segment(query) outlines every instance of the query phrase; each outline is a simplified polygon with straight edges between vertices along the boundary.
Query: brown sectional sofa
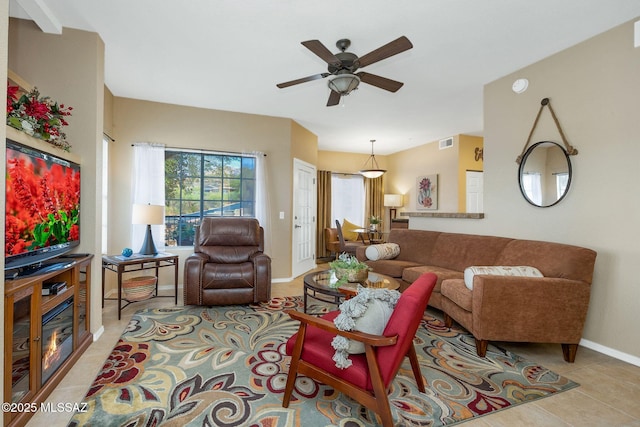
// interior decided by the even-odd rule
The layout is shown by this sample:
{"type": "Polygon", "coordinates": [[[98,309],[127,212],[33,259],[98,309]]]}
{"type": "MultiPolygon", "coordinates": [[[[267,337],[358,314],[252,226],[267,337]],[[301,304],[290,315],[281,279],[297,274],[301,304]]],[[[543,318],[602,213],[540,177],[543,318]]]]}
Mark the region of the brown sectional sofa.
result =
{"type": "Polygon", "coordinates": [[[590,249],[557,243],[489,236],[440,232],[424,230],[392,229],[386,241],[400,245],[400,253],[395,259],[371,261],[365,257],[366,247],[358,248],[356,256],[370,265],[374,271],[400,279],[402,291],[424,272],[434,272],[439,278],[428,305],[443,311],[448,325],[454,320],[475,336],[478,355],[484,356],[489,341],[562,343],[564,359],[570,362],[574,360],[586,317],[595,262],[596,252],[590,249]],[[464,281],[464,269],[471,266],[532,266],[540,270],[544,277],[524,277],[477,275],[473,278],[473,290],[468,289],[464,281]]]}

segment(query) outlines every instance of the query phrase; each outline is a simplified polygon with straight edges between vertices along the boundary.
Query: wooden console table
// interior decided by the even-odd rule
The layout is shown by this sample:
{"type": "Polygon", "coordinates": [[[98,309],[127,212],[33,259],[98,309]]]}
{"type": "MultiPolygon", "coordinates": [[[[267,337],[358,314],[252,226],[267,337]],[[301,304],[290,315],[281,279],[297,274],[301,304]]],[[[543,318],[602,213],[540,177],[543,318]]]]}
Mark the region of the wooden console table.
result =
{"type": "MultiPolygon", "coordinates": [[[[155,269],[155,276],[158,277],[158,270],[162,267],[174,267],[174,291],[175,305],[178,301],[178,255],[167,253],[159,253],[155,255],[148,255],[134,254],[128,258],[121,255],[107,255],[102,257],[102,306],[104,309],[104,300],[118,300],[118,319],[121,320],[121,310],[130,304],[138,301],[131,301],[125,300],[126,304],[122,307],[122,275],[124,273],[149,269],[155,269]],[[107,270],[117,273],[117,280],[118,294],[117,298],[105,298],[105,274],[107,270]]],[[[158,295],[158,283],[156,280],[156,286],[155,297],[171,297],[171,295],[158,295]]]]}
{"type": "Polygon", "coordinates": [[[24,426],[35,411],[60,382],[93,341],[93,335],[90,331],[91,265],[93,254],[76,254],[65,257],[66,266],[56,270],[5,281],[4,298],[5,304],[4,319],[4,395],[3,426],[24,426]],[[45,330],[45,319],[53,317],[52,325],[62,317],[52,316],[61,305],[70,308],[72,313],[65,316],[69,323],[63,327],[58,323],[58,331],[65,331],[66,336],[47,335],[45,330]],[[55,282],[66,284],[56,294],[42,295],[42,287],[55,282]],[[49,357],[58,355],[67,359],[52,359],[60,363],[52,368],[47,364],[49,357]],[[56,354],[56,349],[67,349],[56,354]]]}

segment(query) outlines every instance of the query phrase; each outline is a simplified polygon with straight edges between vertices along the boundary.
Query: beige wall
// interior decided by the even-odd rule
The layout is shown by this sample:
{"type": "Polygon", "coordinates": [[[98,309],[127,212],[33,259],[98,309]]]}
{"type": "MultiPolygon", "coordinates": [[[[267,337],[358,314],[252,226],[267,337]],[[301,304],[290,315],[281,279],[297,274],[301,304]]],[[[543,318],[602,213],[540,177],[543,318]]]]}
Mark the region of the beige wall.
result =
{"type": "MultiPolygon", "coordinates": [[[[148,142],[161,143],[171,147],[240,152],[263,151],[267,156],[272,237],[271,243],[272,275],[274,279],[291,277],[291,255],[292,157],[294,152],[304,160],[314,162],[317,149],[317,137],[288,119],[203,109],[116,97],[113,101],[113,136],[117,141],[110,146],[110,188],[109,253],[116,253],[131,245],[131,202],[133,142],[148,142]],[[284,220],[279,219],[278,214],[281,210],[286,213],[284,220]]],[[[175,249],[171,247],[170,251],[180,255],[180,269],[185,257],[192,253],[192,248],[175,249]]],[[[171,271],[164,271],[161,280],[171,284],[171,271]]]]}
{"type": "Polygon", "coordinates": [[[477,155],[476,150],[483,150],[483,138],[478,136],[458,135],[457,140],[459,146],[458,159],[458,208],[457,212],[466,212],[466,171],[483,171],[483,160],[477,155]]]}
{"type": "Polygon", "coordinates": [[[96,254],[92,271],[91,332],[95,332],[102,326],[101,305],[101,279],[99,258],[101,241],[101,170],[104,91],[104,45],[98,34],[64,28],[62,35],[45,34],[31,21],[11,19],[9,25],[8,50],[8,67],[23,79],[60,103],[73,107],[73,114],[68,120],[70,124],[66,130],[67,138],[72,144],[71,151],[81,158],[82,176],[81,203],[81,245],[77,251],[96,254]]]}
{"type": "Polygon", "coordinates": [[[318,156],[318,151],[317,136],[294,121],[290,121],[291,125],[291,157],[301,160],[313,165],[317,164],[318,156]]]}
{"type": "MultiPolygon", "coordinates": [[[[363,168],[366,161],[369,167],[371,163],[368,160],[371,154],[352,153],[329,151],[318,151],[317,170],[324,170],[342,173],[358,173],[359,170],[363,168]]],[[[380,156],[376,155],[375,158],[380,168],[384,169],[388,169],[388,166],[386,156],[380,156]]]]}
{"type": "Polygon", "coordinates": [[[454,146],[440,151],[438,142],[428,142],[424,145],[387,156],[388,167],[389,171],[385,176],[385,191],[388,193],[403,194],[404,206],[398,210],[398,214],[404,211],[416,212],[416,181],[419,176],[438,174],[438,212],[458,212],[458,184],[459,180],[458,171],[459,145],[457,136],[454,140],[454,146]]]}
{"type": "Polygon", "coordinates": [[[113,95],[109,89],[105,85],[104,90],[104,111],[103,118],[104,132],[113,138],[114,127],[113,122],[113,105],[114,99],[113,95]]]}
{"type": "MultiPolygon", "coordinates": [[[[640,285],[637,264],[640,257],[640,199],[636,185],[640,180],[640,121],[638,117],[640,48],[633,48],[633,23],[630,22],[486,85],[484,92],[484,204],[485,220],[425,218],[410,218],[410,228],[463,232],[552,241],[590,247],[598,252],[589,310],[584,335],[584,344],[640,365],[639,313],[640,285]],[[525,143],[541,102],[544,97],[549,98],[570,143],[580,151],[572,157],[573,179],[568,195],[558,205],[548,208],[536,208],[527,203],[520,193],[517,178],[518,166],[515,161],[525,143]],[[513,80],[523,77],[529,79],[529,89],[519,96],[511,91],[513,80]]],[[[389,156],[391,173],[387,182],[387,191],[414,192],[414,177],[425,172],[441,172],[441,210],[456,210],[455,201],[448,198],[449,175],[441,171],[453,168],[453,160],[439,158],[436,165],[433,160],[438,144],[428,145],[389,156]]],[[[545,140],[562,142],[549,113],[545,110],[531,142],[545,140]]],[[[415,201],[410,201],[405,210],[415,210],[415,201]]]]}

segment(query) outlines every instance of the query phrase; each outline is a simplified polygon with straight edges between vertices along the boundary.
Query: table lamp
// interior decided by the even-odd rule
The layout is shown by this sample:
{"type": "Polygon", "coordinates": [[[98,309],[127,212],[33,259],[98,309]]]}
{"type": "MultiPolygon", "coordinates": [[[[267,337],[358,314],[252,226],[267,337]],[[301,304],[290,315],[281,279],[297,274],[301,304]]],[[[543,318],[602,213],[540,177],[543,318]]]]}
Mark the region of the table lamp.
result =
{"type": "Polygon", "coordinates": [[[145,255],[155,255],[158,253],[154,243],[151,229],[151,225],[158,225],[164,223],[164,205],[139,204],[133,204],[132,223],[135,224],[146,224],[147,226],[145,238],[139,253],[145,255]]]}
{"type": "Polygon", "coordinates": [[[403,200],[403,196],[400,194],[385,194],[383,203],[385,207],[390,207],[390,218],[395,220],[396,216],[396,208],[402,206],[403,200]]]}

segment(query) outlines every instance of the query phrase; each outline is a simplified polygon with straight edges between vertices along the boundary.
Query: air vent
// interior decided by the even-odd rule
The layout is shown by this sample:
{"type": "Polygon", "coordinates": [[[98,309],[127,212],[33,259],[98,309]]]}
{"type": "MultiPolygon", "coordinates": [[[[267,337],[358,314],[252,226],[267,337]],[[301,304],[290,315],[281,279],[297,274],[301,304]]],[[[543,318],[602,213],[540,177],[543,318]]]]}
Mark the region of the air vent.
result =
{"type": "Polygon", "coordinates": [[[448,148],[451,148],[453,145],[453,141],[454,141],[453,137],[448,137],[450,138],[443,139],[439,141],[439,148],[440,150],[448,148]]]}

